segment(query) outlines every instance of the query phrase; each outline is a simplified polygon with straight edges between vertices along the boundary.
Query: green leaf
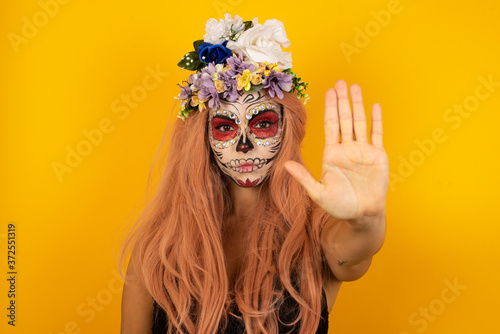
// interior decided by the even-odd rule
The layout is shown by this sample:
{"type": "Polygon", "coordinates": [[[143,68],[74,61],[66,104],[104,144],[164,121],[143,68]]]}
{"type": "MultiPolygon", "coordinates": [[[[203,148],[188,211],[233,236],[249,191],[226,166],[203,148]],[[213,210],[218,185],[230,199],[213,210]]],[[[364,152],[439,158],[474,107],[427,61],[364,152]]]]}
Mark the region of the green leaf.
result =
{"type": "Polygon", "coordinates": [[[199,62],[195,69],[197,71],[199,71],[209,65],[201,61],[199,61],[199,62]]]}
{"type": "Polygon", "coordinates": [[[192,107],[189,102],[190,102],[191,99],[189,97],[188,103],[187,103],[183,106],[185,107],[184,112],[189,112],[192,108],[192,107]]]}
{"type": "Polygon", "coordinates": [[[204,40],[198,40],[193,43],[194,49],[197,52],[199,46],[201,46],[204,42],[204,40]]]}
{"type": "Polygon", "coordinates": [[[251,85],[250,89],[247,92],[245,89],[245,92],[249,93],[253,93],[258,91],[263,87],[262,83],[261,85],[251,85]]]}
{"type": "Polygon", "coordinates": [[[187,54],[177,65],[182,68],[194,71],[195,70],[199,67],[201,62],[203,64],[199,59],[197,52],[193,51],[187,54]]]}
{"type": "Polygon", "coordinates": [[[247,21],[243,22],[243,23],[245,27],[245,31],[252,27],[252,21],[247,21]]]}

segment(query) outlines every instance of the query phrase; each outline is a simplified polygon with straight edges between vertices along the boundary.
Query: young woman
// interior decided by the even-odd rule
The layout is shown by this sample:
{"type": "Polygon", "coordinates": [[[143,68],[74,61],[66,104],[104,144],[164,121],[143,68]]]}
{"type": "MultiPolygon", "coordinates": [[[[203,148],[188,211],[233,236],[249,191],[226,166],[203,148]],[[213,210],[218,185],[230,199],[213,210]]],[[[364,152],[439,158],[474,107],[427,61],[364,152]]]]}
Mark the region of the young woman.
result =
{"type": "Polygon", "coordinates": [[[272,19],[261,25],[255,20],[244,22],[237,16],[233,18],[226,14],[224,21],[208,21],[204,41],[195,42],[195,51],[184,56],[180,66],[198,71],[181,85],[181,110],[170,139],[168,159],[156,192],[138,219],[136,229],[129,236],[123,249],[122,258],[131,250],[122,299],[121,334],[158,333],[328,333],[328,317],[342,282],[358,279],[368,270],[373,256],[382,246],[385,235],[385,202],[388,184],[388,159],[383,147],[381,109],[377,104],[371,108],[372,125],[369,143],[361,91],[358,85],[351,85],[352,113],[346,83],[340,80],[325,95],[325,141],[321,181],[317,182],[303,165],[299,147],[305,134],[306,112],[300,98],[307,97],[303,90],[306,85],[290,70],[292,58],[272,45],[286,46],[288,41],[281,22],[272,19]]]}

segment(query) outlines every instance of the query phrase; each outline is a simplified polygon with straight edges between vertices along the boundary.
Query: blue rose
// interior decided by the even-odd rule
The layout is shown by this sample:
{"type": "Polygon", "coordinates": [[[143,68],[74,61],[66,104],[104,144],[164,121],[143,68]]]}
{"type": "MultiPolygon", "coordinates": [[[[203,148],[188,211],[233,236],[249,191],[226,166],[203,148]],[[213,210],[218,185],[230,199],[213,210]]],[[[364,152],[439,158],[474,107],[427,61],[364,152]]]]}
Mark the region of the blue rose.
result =
{"type": "Polygon", "coordinates": [[[201,61],[205,63],[209,63],[213,62],[216,64],[222,63],[228,58],[232,55],[232,51],[226,47],[228,41],[226,41],[221,44],[216,44],[204,43],[198,47],[197,52],[201,61]]]}

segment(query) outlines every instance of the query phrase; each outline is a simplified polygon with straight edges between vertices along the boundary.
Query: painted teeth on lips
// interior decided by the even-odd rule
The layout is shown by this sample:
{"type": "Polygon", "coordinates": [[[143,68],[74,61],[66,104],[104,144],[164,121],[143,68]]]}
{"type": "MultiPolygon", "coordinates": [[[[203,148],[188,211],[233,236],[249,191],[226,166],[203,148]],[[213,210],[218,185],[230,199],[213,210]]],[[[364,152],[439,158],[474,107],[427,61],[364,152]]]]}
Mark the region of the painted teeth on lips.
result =
{"type": "Polygon", "coordinates": [[[258,158],[253,159],[249,158],[251,159],[234,159],[229,162],[228,167],[234,171],[236,172],[245,173],[252,172],[263,167],[267,160],[266,159],[262,159],[262,160],[258,158]]]}

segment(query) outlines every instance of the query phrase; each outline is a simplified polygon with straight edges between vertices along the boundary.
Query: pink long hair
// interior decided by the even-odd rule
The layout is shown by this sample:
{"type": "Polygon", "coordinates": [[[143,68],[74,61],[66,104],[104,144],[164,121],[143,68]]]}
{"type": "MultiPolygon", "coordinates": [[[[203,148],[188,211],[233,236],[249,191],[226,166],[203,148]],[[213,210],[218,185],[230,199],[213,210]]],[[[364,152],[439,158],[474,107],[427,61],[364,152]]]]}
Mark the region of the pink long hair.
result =
{"type": "Polygon", "coordinates": [[[235,282],[234,291],[229,291],[229,287],[222,241],[223,220],[233,211],[233,203],[228,188],[228,180],[221,173],[215,162],[208,139],[206,112],[194,112],[184,121],[175,122],[165,166],[162,170],[158,186],[140,214],[124,242],[120,254],[120,271],[123,275],[128,253],[136,264],[138,275],[153,298],[166,312],[169,326],[167,332],[214,333],[226,327],[231,304],[235,302],[241,312],[247,333],[278,333],[278,320],[277,311],[283,300],[285,288],[298,303],[300,309],[294,323],[300,323],[300,334],[315,332],[321,317],[322,277],[326,272],[320,244],[320,232],[329,215],[312,201],[300,184],[295,181],[284,167],[285,161],[292,160],[303,163],[299,147],[305,135],[306,111],[301,101],[293,93],[285,93],[284,99],[273,98],[284,106],[282,144],[267,179],[262,185],[252,231],[247,235],[248,249],[235,282]],[[292,285],[292,277],[298,282],[292,285]]]}

